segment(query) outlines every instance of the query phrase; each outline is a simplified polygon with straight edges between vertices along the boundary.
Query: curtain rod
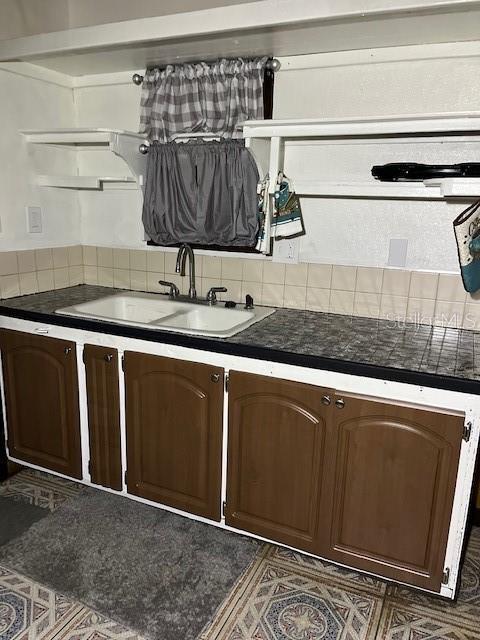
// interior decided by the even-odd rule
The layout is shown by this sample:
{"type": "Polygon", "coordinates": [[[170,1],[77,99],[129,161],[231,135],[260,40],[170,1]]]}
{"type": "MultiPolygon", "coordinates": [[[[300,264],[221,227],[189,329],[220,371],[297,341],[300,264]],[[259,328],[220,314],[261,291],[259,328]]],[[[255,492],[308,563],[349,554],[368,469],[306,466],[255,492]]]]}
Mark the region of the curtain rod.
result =
{"type": "MultiPolygon", "coordinates": [[[[271,71],[276,72],[280,70],[281,64],[279,60],[275,58],[270,58],[266,63],[265,67],[271,71]]],[[[142,84],[145,77],[137,73],[132,76],[132,82],[138,86],[142,84]]]]}

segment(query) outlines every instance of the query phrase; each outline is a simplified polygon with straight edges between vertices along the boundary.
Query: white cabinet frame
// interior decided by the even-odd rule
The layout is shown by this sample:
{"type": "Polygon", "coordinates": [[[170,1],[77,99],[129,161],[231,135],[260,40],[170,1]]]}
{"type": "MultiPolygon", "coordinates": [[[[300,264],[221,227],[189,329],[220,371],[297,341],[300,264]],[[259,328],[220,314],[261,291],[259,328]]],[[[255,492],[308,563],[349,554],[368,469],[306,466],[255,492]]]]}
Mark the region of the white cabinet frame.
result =
{"type": "MultiPolygon", "coordinates": [[[[121,412],[121,448],[123,487],[120,494],[144,503],[222,528],[239,531],[225,524],[224,519],[218,523],[179,510],[128,494],[124,479],[126,467],[125,398],[122,364],[123,353],[127,350],[223,367],[227,373],[233,370],[290,380],[323,388],[328,387],[342,392],[361,395],[389,402],[398,402],[416,405],[420,408],[430,408],[465,414],[465,424],[471,423],[471,431],[468,441],[462,439],[458,473],[444,567],[448,572],[448,579],[438,594],[453,600],[457,588],[463,543],[465,534],[480,432],[480,396],[476,395],[335,372],[249,358],[130,338],[5,317],[0,317],[0,327],[8,329],[52,337],[77,342],[77,353],[83,477],[81,482],[99,489],[115,493],[119,492],[93,484],[88,471],[89,443],[85,371],[82,357],[84,343],[117,348],[119,360],[119,385],[121,412]]],[[[224,393],[223,465],[222,472],[222,501],[226,500],[226,476],[228,433],[228,393],[224,393]]],[[[9,456],[10,460],[31,467],[55,473],[51,471],[9,456]]],[[[4,395],[2,395],[3,415],[6,416],[4,395]]],[[[264,539],[242,530],[242,534],[264,539]]]]}

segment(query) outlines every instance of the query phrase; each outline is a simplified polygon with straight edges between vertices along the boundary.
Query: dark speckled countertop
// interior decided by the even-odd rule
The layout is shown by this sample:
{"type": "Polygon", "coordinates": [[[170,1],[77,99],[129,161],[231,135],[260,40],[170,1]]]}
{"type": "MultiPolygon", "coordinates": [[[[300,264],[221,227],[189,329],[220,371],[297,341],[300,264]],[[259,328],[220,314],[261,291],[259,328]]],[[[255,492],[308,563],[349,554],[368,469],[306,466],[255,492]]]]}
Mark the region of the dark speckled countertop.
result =
{"type": "Polygon", "coordinates": [[[471,393],[480,393],[480,333],[470,331],[410,324],[400,324],[389,321],[279,308],[276,313],[234,336],[226,339],[186,335],[55,314],[56,309],[95,299],[119,291],[97,286],[81,285],[74,287],[0,301],[0,315],[141,339],[253,358],[422,385],[471,393]]]}

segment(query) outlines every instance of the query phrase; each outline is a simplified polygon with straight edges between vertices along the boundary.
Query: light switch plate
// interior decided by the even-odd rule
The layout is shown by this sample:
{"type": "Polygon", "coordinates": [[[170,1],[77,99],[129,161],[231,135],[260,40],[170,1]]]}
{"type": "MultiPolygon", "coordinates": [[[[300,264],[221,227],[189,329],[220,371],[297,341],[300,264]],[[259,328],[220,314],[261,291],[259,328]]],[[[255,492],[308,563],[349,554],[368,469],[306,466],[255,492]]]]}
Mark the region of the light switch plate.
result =
{"type": "Polygon", "coordinates": [[[30,233],[42,233],[42,212],[41,207],[37,206],[27,206],[26,210],[27,216],[27,231],[30,233]]]}

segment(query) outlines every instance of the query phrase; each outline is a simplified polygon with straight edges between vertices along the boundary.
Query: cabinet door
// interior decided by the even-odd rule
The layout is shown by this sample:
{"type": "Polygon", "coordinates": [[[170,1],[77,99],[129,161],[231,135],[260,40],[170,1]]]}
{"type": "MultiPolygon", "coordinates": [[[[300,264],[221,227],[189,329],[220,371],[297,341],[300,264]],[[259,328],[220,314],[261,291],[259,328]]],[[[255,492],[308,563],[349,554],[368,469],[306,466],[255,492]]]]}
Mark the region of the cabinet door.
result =
{"type": "Polygon", "coordinates": [[[231,371],[229,386],[229,438],[226,522],[232,526],[309,551],[315,550],[321,505],[328,420],[331,408],[322,403],[328,401],[329,390],[303,384],[231,371]]]}
{"type": "Polygon", "coordinates": [[[7,330],[0,330],[0,343],[2,355],[7,421],[8,443],[10,455],[24,461],[76,478],[82,478],[76,349],[74,342],[7,330]]]}
{"type": "Polygon", "coordinates": [[[220,520],[220,505],[223,395],[224,369],[179,360],[131,352],[126,352],[124,361],[126,390],[127,478],[128,491],[133,494],[215,520],[220,520]]]}
{"type": "Polygon", "coordinates": [[[462,437],[464,417],[371,401],[342,394],[336,398],[343,407],[333,409],[335,428],[329,457],[336,460],[336,468],[330,482],[332,519],[330,527],[325,527],[326,537],[322,545],[326,556],[338,562],[435,591],[440,589],[462,437]]]}
{"type": "Polygon", "coordinates": [[[116,349],[85,344],[83,358],[85,363],[87,395],[90,459],[89,469],[92,482],[96,484],[117,490],[122,490],[121,468],[120,421],[119,384],[118,377],[118,353],[116,349]]]}

